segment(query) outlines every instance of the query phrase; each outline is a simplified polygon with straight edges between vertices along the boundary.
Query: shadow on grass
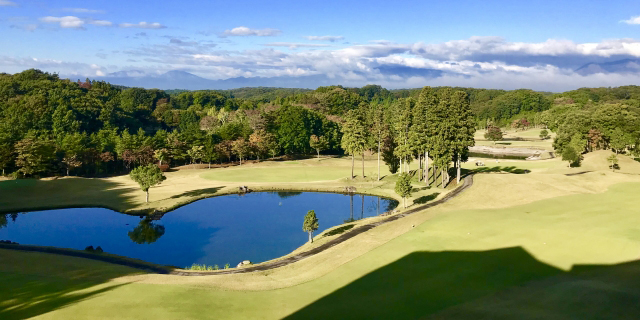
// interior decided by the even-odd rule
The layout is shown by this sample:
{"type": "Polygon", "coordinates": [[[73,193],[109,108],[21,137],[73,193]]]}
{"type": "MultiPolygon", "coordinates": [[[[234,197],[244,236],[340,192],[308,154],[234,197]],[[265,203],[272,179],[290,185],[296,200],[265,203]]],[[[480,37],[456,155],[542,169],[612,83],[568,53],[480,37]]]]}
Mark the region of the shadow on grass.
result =
{"type": "Polygon", "coordinates": [[[136,193],[144,194],[139,188],[125,187],[124,184],[105,179],[73,178],[52,180],[22,179],[15,180],[0,181],[0,213],[16,212],[79,207],[99,207],[111,209],[117,211],[123,211],[135,206],[133,199],[136,193]]]}
{"type": "Polygon", "coordinates": [[[420,197],[414,200],[414,204],[424,204],[437,198],[440,193],[434,193],[424,196],[420,197]]]}
{"type": "Polygon", "coordinates": [[[578,267],[566,272],[537,260],[521,247],[513,247],[488,251],[470,252],[460,251],[438,252],[415,252],[364,276],[292,314],[286,319],[416,319],[447,312],[443,319],[521,319],[526,318],[553,319],[586,319],[590,318],[637,319],[640,309],[640,261],[614,266],[595,266],[587,268],[578,267]]]}
{"type": "Polygon", "coordinates": [[[203,189],[189,191],[183,192],[183,193],[171,196],[170,198],[173,199],[184,197],[207,197],[215,195],[220,189],[224,188],[224,186],[220,186],[222,187],[215,187],[203,189]]]}
{"type": "Polygon", "coordinates": [[[0,319],[7,320],[32,318],[71,305],[125,285],[126,284],[106,284],[112,279],[117,277],[141,272],[139,270],[99,263],[84,259],[65,257],[61,258],[55,255],[14,252],[7,250],[0,250],[0,257],[3,264],[15,262],[25,266],[18,272],[14,272],[11,268],[7,271],[4,266],[0,266],[0,319]],[[50,257],[57,257],[55,261],[66,260],[62,265],[55,264],[51,266],[30,267],[29,264],[34,265],[41,264],[52,261],[50,257]],[[67,270],[59,270],[65,266],[67,270]],[[43,257],[46,261],[38,260],[43,257]],[[57,268],[52,271],[48,268],[57,268]]]}
{"type": "Polygon", "coordinates": [[[500,172],[516,174],[527,174],[531,172],[531,170],[518,168],[514,166],[509,166],[505,167],[499,166],[495,166],[493,167],[480,167],[473,170],[474,173],[500,173],[500,172]]]}

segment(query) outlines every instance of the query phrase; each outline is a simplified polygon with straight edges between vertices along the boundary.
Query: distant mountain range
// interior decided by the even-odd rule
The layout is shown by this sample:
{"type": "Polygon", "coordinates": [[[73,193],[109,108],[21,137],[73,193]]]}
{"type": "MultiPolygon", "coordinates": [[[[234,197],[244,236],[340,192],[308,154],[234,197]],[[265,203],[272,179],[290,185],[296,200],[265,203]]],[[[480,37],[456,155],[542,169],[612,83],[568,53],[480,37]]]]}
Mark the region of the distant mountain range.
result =
{"type": "MultiPolygon", "coordinates": [[[[207,79],[185,71],[176,70],[157,75],[151,75],[139,70],[129,70],[111,73],[103,77],[97,77],[93,80],[101,80],[117,85],[132,87],[154,88],[166,90],[175,89],[197,90],[210,89],[224,90],[245,87],[267,87],[300,88],[314,89],[320,86],[343,84],[336,78],[330,78],[325,75],[267,77],[239,77],[220,80],[207,79]]],[[[584,65],[575,70],[576,73],[584,76],[601,73],[640,74],[640,59],[624,59],[610,62],[592,62],[584,65]]],[[[384,65],[377,68],[381,74],[399,74],[407,77],[412,76],[431,78],[438,78],[446,73],[440,70],[417,68],[393,65],[384,65]]],[[[70,76],[70,80],[77,80],[77,77],[70,76]]]]}
{"type": "MultiPolygon", "coordinates": [[[[320,86],[344,84],[337,78],[331,78],[325,75],[293,76],[271,77],[239,77],[220,80],[207,79],[185,71],[176,70],[157,75],[151,75],[139,70],[129,70],[110,73],[105,76],[92,78],[92,80],[106,81],[112,84],[130,87],[156,88],[165,90],[176,89],[198,90],[209,89],[217,89],[221,90],[245,87],[273,87],[314,89],[320,86]]],[[[385,65],[378,68],[381,74],[399,74],[405,76],[420,76],[428,78],[440,77],[444,73],[439,70],[390,65],[385,65]]],[[[76,81],[78,77],[71,76],[67,78],[76,81]]]]}
{"type": "Polygon", "coordinates": [[[588,75],[600,73],[606,73],[604,74],[615,73],[620,73],[624,74],[633,73],[640,73],[640,59],[624,59],[610,62],[598,63],[590,63],[586,64],[579,68],[574,71],[581,75],[588,75]]]}
{"type": "MultiPolygon", "coordinates": [[[[91,80],[107,81],[112,84],[130,87],[154,88],[166,90],[175,89],[200,90],[209,89],[217,89],[221,90],[238,88],[243,87],[277,87],[300,88],[315,88],[319,86],[333,84],[331,79],[323,75],[318,75],[294,77],[274,77],[270,78],[258,77],[254,77],[250,78],[242,77],[231,78],[222,80],[213,80],[204,78],[185,71],[176,70],[157,75],[150,75],[138,70],[130,70],[111,73],[103,77],[96,77],[91,80]]],[[[70,79],[75,80],[79,80],[72,76],[70,79]]]]}

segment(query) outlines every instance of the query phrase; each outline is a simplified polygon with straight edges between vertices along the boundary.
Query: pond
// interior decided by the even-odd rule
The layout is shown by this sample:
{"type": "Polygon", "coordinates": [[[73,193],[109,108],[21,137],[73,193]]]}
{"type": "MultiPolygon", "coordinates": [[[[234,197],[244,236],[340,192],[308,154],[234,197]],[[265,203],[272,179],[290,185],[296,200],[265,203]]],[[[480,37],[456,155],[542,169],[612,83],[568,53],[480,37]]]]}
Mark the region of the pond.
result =
{"type": "Polygon", "coordinates": [[[302,231],[304,216],[308,210],[315,210],[320,226],[316,234],[334,226],[371,216],[393,209],[397,205],[397,201],[371,196],[305,192],[261,192],[242,195],[227,195],[200,200],[167,213],[158,220],[151,220],[119,213],[104,208],[82,208],[64,209],[15,214],[0,215],[0,240],[8,240],[22,244],[81,249],[100,246],[105,252],[139,259],[159,264],[183,267],[195,264],[217,265],[221,267],[228,263],[233,267],[241,261],[261,262],[286,255],[308,241],[308,235],[302,231]]]}

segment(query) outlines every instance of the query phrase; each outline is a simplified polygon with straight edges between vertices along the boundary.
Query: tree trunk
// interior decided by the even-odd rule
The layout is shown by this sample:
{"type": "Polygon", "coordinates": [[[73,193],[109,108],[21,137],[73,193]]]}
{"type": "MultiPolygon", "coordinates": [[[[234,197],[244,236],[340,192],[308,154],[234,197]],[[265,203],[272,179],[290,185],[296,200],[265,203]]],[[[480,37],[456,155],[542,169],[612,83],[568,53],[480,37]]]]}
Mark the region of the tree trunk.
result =
{"type": "Polygon", "coordinates": [[[460,166],[461,168],[461,162],[460,158],[458,158],[457,163],[457,184],[461,183],[460,182],[461,170],[460,166]]]}
{"type": "Polygon", "coordinates": [[[399,173],[402,174],[403,170],[403,166],[402,159],[401,157],[399,160],[399,173]]]}
{"type": "MultiPolygon", "coordinates": [[[[377,180],[380,181],[380,160],[381,144],[379,140],[378,142],[378,155],[377,153],[378,160],[377,158],[378,164],[378,176],[377,180]]],[[[4,170],[3,173],[4,175],[4,170]]]]}
{"type": "Polygon", "coordinates": [[[319,155],[319,149],[316,149],[317,153],[317,158],[319,159],[320,158],[319,155]]]}
{"type": "Polygon", "coordinates": [[[428,152],[425,152],[425,179],[427,187],[430,186],[429,175],[429,161],[428,152]]]}
{"type": "Polygon", "coordinates": [[[148,204],[149,200],[149,192],[147,189],[146,194],[146,201],[148,204]]]}
{"type": "Polygon", "coordinates": [[[311,242],[312,244],[313,240],[312,233],[314,232],[310,231],[308,232],[309,236],[309,242],[311,242]]]}
{"type": "Polygon", "coordinates": [[[3,167],[2,171],[2,175],[5,176],[5,170],[3,167]]]}
{"type": "Polygon", "coordinates": [[[361,157],[362,161],[362,178],[366,177],[365,176],[364,169],[364,151],[362,151],[362,159],[361,157]]]}
{"type": "Polygon", "coordinates": [[[352,155],[352,166],[351,175],[351,179],[354,179],[354,170],[355,160],[354,156],[355,157],[353,153],[352,155]]]}
{"type": "Polygon", "coordinates": [[[69,176],[69,168],[67,168],[66,171],[66,176],[69,176]]]}
{"type": "Polygon", "coordinates": [[[422,181],[423,171],[422,165],[422,161],[421,154],[418,154],[419,170],[418,180],[421,181],[422,181]]]}

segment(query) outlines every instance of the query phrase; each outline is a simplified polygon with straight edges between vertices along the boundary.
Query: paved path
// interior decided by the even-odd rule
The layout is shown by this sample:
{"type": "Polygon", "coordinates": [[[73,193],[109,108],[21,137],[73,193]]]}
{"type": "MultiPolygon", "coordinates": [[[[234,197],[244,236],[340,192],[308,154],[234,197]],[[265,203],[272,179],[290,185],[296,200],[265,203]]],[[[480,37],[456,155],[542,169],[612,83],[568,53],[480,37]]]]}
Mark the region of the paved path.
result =
{"type": "Polygon", "coordinates": [[[409,215],[441,204],[455,197],[473,185],[473,175],[469,175],[464,178],[463,185],[450,192],[440,199],[411,209],[404,212],[376,222],[357,227],[328,242],[310,250],[279,260],[265,263],[253,266],[223,270],[212,272],[190,272],[174,270],[172,271],[168,268],[141,263],[117,257],[61,248],[20,245],[0,244],[0,249],[9,249],[23,251],[50,253],[91,259],[130,267],[161,274],[169,274],[183,276],[212,276],[224,274],[232,274],[245,273],[268,270],[288,265],[295,262],[317,254],[376,227],[402,218],[409,215]]]}

